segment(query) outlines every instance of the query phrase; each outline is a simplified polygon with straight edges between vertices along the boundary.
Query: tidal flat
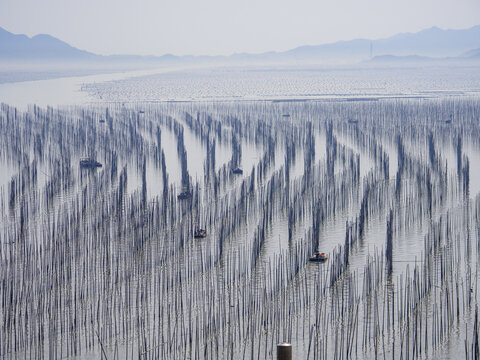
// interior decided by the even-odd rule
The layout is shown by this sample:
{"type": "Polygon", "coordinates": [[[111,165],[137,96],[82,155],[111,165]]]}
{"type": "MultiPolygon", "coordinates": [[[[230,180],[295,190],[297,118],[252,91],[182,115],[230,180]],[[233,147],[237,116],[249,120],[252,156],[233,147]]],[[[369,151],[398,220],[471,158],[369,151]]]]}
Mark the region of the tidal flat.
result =
{"type": "Polygon", "coordinates": [[[419,358],[426,359],[473,358],[478,355],[478,263],[480,244],[480,99],[476,96],[437,96],[427,98],[359,99],[283,101],[117,102],[70,106],[17,108],[4,104],[0,108],[0,219],[0,357],[8,359],[24,358],[127,359],[275,359],[277,342],[291,341],[295,359],[388,358],[419,358]],[[329,255],[321,264],[308,261],[316,250],[329,255]]]}

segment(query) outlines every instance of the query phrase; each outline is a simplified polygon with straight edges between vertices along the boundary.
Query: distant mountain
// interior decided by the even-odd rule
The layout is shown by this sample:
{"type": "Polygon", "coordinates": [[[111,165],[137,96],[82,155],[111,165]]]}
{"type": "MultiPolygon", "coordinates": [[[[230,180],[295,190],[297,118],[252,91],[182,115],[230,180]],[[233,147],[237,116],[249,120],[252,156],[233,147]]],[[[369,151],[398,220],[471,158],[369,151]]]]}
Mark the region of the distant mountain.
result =
{"type": "Polygon", "coordinates": [[[400,34],[384,39],[377,40],[359,39],[312,46],[303,46],[284,52],[269,52],[261,54],[235,54],[231,56],[176,56],[168,54],[161,56],[145,56],[127,55],[101,56],[82,50],[77,49],[62,41],[49,35],[38,35],[31,38],[24,35],[16,35],[0,28],[0,60],[23,60],[27,61],[48,60],[56,60],[63,61],[68,60],[92,62],[153,64],[204,63],[282,63],[286,62],[307,63],[332,62],[336,61],[351,62],[356,62],[369,59],[374,57],[383,61],[421,61],[426,57],[438,58],[451,57],[456,57],[474,49],[479,49],[469,56],[478,56],[480,48],[480,25],[468,29],[458,30],[443,30],[435,27],[415,33],[408,33],[400,34]],[[392,58],[382,58],[382,56],[391,56],[392,58]]]}
{"type": "Polygon", "coordinates": [[[480,25],[468,29],[458,30],[444,30],[434,27],[415,33],[411,33],[399,34],[385,39],[375,40],[359,39],[315,46],[303,46],[283,53],[284,56],[304,58],[333,58],[337,59],[347,57],[362,60],[375,56],[391,55],[396,56],[410,56],[415,55],[423,57],[453,57],[475,48],[480,48],[480,25]]]}
{"type": "Polygon", "coordinates": [[[439,58],[419,56],[416,55],[408,56],[380,55],[361,63],[376,66],[396,66],[405,67],[403,66],[411,67],[440,65],[457,66],[469,66],[473,65],[476,66],[480,65],[480,55],[474,56],[469,56],[445,57],[439,58]]]}
{"type": "Polygon", "coordinates": [[[415,55],[404,56],[386,55],[379,55],[381,56],[376,56],[369,60],[369,62],[376,63],[380,62],[385,63],[411,62],[412,63],[424,62],[437,61],[442,59],[421,56],[415,55]]]}
{"type": "Polygon", "coordinates": [[[373,51],[375,55],[383,55],[388,54],[400,56],[404,56],[413,54],[421,56],[440,57],[448,57],[457,56],[471,49],[480,47],[480,25],[468,29],[456,30],[443,30],[435,27],[412,34],[400,34],[387,39],[379,40],[373,42],[373,51]]]}
{"type": "Polygon", "coordinates": [[[69,62],[91,64],[89,63],[100,64],[133,64],[135,63],[143,65],[154,64],[161,62],[162,64],[177,63],[194,57],[191,56],[178,57],[174,55],[168,54],[161,56],[118,55],[105,56],[99,55],[73,47],[67,43],[52,36],[43,34],[37,35],[30,38],[25,35],[19,35],[11,33],[0,27],[0,61],[17,61],[40,62],[69,62]]]}
{"type": "Polygon", "coordinates": [[[79,60],[92,59],[98,56],[95,54],[75,48],[64,42],[56,38],[49,35],[41,34],[30,38],[25,35],[17,35],[0,28],[0,58],[4,60],[16,60],[20,59],[25,60],[79,60]]]}
{"type": "Polygon", "coordinates": [[[472,59],[480,59],[480,48],[476,48],[478,49],[474,49],[467,52],[463,55],[464,57],[472,59]]]}
{"type": "Polygon", "coordinates": [[[439,65],[441,64],[460,65],[460,64],[467,65],[476,64],[480,63],[480,49],[475,49],[467,52],[460,56],[450,57],[430,57],[414,55],[405,56],[385,55],[376,56],[365,62],[370,64],[409,65],[416,65],[435,64],[439,65]]]}

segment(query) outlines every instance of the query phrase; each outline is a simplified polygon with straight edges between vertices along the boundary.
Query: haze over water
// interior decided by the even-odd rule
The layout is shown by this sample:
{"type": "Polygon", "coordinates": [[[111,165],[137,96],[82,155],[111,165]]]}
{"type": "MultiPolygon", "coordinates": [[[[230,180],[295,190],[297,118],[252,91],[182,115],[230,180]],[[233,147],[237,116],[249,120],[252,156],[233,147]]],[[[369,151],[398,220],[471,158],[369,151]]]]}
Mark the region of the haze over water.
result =
{"type": "Polygon", "coordinates": [[[133,7],[127,1],[77,4],[48,0],[48,14],[35,3],[4,1],[0,6],[0,45],[0,241],[0,358],[137,359],[277,359],[277,343],[290,342],[294,359],[427,359],[478,358],[480,213],[480,35],[478,3],[465,0],[452,4],[424,1],[413,15],[411,1],[394,3],[395,14],[375,0],[368,0],[375,12],[352,0],[339,4],[263,2],[227,5],[213,0],[175,4],[141,1],[133,7]],[[28,4],[37,14],[25,13],[23,24],[29,37],[10,33],[23,23],[10,20],[28,4]],[[123,51],[157,56],[102,56],[123,51]],[[324,29],[338,27],[341,18],[349,25],[327,35],[324,29]],[[85,19],[98,19],[86,30],[85,19]],[[35,35],[40,30],[59,36],[35,35]],[[163,55],[170,49],[177,55],[163,55]]]}

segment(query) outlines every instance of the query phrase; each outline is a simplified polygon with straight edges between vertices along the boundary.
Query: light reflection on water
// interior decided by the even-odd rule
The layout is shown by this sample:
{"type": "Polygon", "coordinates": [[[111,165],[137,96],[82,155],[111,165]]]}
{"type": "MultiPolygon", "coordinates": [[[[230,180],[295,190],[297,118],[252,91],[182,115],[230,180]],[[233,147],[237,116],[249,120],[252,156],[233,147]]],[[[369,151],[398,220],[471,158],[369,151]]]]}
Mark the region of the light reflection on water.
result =
{"type": "Polygon", "coordinates": [[[346,69],[342,68],[335,69],[319,68],[303,69],[287,68],[275,70],[258,68],[201,68],[169,67],[150,70],[141,70],[110,74],[105,74],[0,84],[0,101],[25,109],[30,104],[45,106],[120,102],[124,103],[170,101],[192,101],[285,100],[336,100],[396,98],[433,98],[453,96],[479,95],[480,72],[474,67],[442,67],[398,69],[394,68],[370,69],[366,71],[360,66],[346,69]]]}
{"type": "MultiPolygon", "coordinates": [[[[306,232],[312,225],[311,213],[307,213],[303,221],[296,224],[292,242],[288,238],[288,220],[285,214],[278,214],[266,230],[265,240],[259,258],[259,264],[271,264],[280,254],[289,252],[294,244],[300,242],[307,237],[306,232]]],[[[425,219],[400,228],[395,232],[393,278],[398,276],[421,259],[424,250],[423,239],[428,229],[429,221],[425,219]]],[[[368,258],[376,254],[383,254],[385,250],[386,224],[389,208],[373,215],[368,220],[364,235],[351,249],[349,272],[358,271],[362,280],[362,271],[368,258]]],[[[320,228],[319,250],[330,254],[345,241],[346,222],[353,220],[358,214],[362,190],[351,194],[353,204],[329,217],[320,228]]],[[[192,178],[194,183],[198,182],[202,189],[204,178],[204,163],[207,155],[205,141],[187,127],[183,121],[182,115],[185,108],[179,107],[176,114],[179,122],[183,124],[189,174],[192,178]]],[[[360,156],[360,183],[359,188],[363,190],[363,182],[375,169],[375,160],[363,149],[350,138],[351,134],[336,128],[334,132],[339,144],[348,156],[360,156]]],[[[181,168],[177,151],[177,140],[172,131],[164,126],[162,130],[162,148],[166,156],[166,165],[170,184],[174,185],[178,192],[181,182],[181,168]]],[[[266,148],[242,138],[242,166],[244,170],[243,176],[237,177],[223,189],[221,196],[228,196],[241,182],[259,162],[266,148]]],[[[256,214],[250,217],[248,223],[229,237],[226,242],[221,267],[227,262],[229,255],[236,251],[240,252],[252,242],[259,219],[256,214]]],[[[480,151],[474,141],[466,139],[463,152],[470,160],[471,178],[470,197],[473,198],[480,190],[477,179],[480,151]]],[[[207,239],[196,242],[190,242],[180,251],[180,255],[168,261],[186,261],[186,257],[199,252],[217,248],[217,229],[212,229],[207,239]]],[[[139,159],[121,158],[119,168],[127,164],[128,174],[128,193],[132,194],[141,189],[141,164],[135,162],[139,159]]],[[[161,194],[163,188],[161,173],[152,162],[147,161],[147,193],[150,200],[161,194]]],[[[408,157],[424,163],[428,161],[425,139],[412,138],[405,143],[408,157]]],[[[447,170],[449,178],[455,179],[457,171],[455,150],[453,146],[436,145],[437,155],[448,163],[447,170]]],[[[389,181],[394,182],[397,171],[398,156],[395,142],[390,139],[377,139],[385,144],[384,149],[389,157],[389,181]]],[[[323,129],[315,129],[315,164],[322,167],[326,159],[326,135],[323,129]]],[[[228,141],[217,141],[216,171],[229,162],[232,152],[228,141]]],[[[463,208],[454,194],[445,194],[448,199],[445,208],[437,208],[430,220],[435,221],[449,210],[457,212],[463,208]]],[[[266,175],[267,179],[285,165],[285,148],[281,142],[276,142],[274,163],[266,175]]],[[[304,173],[304,148],[299,148],[292,169],[291,182],[301,180],[304,173]]],[[[301,273],[311,281],[329,265],[325,264],[307,264],[301,273]]],[[[9,179],[20,169],[5,164],[6,171],[1,180],[2,192],[6,192],[9,179]]],[[[56,201],[60,203],[67,201],[80,187],[76,185],[64,193],[57,195],[56,201]]],[[[461,340],[453,338],[450,342],[443,343],[447,355],[459,346],[461,340]]],[[[73,176],[77,178],[81,177],[77,166],[79,158],[78,154],[72,157],[73,176]]],[[[90,177],[101,177],[102,171],[84,174],[83,184],[88,184],[90,177]]],[[[196,209],[203,223],[208,204],[204,204],[203,209],[196,209]]],[[[37,186],[43,189],[48,176],[44,176],[37,186]]],[[[341,176],[343,168],[336,163],[336,175],[341,176]]],[[[50,169],[41,165],[42,173],[48,174],[50,169]]],[[[305,347],[305,337],[295,345],[305,347]]],[[[261,265],[256,275],[262,277],[261,265]]],[[[293,124],[300,119],[295,119],[291,110],[293,124]]],[[[281,108],[284,113],[293,109],[281,108]]],[[[415,187],[410,183],[405,182],[405,186],[415,187]]],[[[397,210],[408,212],[410,208],[397,210]]],[[[106,154],[98,153],[99,159],[106,154]]],[[[159,246],[169,246],[164,244],[159,241],[159,246]]],[[[297,348],[297,354],[304,354],[297,348]]],[[[291,286],[297,286],[295,280],[291,286]]],[[[267,186],[265,182],[259,186],[267,186]]]]}

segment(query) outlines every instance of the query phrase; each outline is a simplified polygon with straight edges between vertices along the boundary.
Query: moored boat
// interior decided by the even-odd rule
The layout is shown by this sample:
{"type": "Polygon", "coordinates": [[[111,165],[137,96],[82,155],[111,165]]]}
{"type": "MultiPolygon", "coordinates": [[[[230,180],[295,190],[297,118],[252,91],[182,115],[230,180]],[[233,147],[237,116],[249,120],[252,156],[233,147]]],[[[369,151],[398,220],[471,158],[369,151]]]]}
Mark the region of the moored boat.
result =
{"type": "Polygon", "coordinates": [[[316,262],[323,262],[327,260],[328,258],[328,254],[324,253],[316,252],[318,253],[314,253],[309,259],[309,261],[316,262]]]}
{"type": "Polygon", "coordinates": [[[205,238],[207,235],[207,233],[205,229],[196,229],[194,233],[194,238],[205,238]]]}
{"type": "Polygon", "coordinates": [[[99,162],[91,158],[81,158],[80,161],[80,167],[87,168],[91,168],[102,167],[102,164],[99,162]]]}
{"type": "Polygon", "coordinates": [[[181,193],[177,196],[179,200],[184,200],[188,199],[192,197],[192,193],[188,191],[185,191],[181,193]]]}

